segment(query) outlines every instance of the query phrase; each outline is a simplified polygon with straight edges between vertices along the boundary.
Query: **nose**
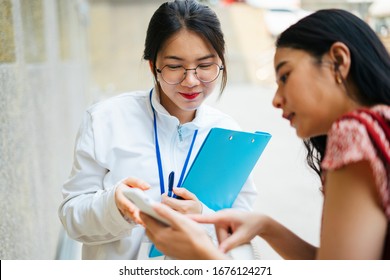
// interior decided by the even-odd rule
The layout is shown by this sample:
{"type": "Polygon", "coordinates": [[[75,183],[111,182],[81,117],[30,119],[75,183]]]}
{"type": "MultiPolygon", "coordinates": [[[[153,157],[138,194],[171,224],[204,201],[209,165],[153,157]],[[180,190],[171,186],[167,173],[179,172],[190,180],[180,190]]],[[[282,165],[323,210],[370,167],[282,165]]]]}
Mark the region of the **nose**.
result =
{"type": "Polygon", "coordinates": [[[196,86],[200,84],[200,82],[195,73],[196,73],[196,70],[194,69],[187,69],[184,80],[181,83],[182,86],[192,87],[196,86]]]}
{"type": "Polygon", "coordinates": [[[281,95],[278,90],[277,90],[274,95],[274,97],[272,101],[272,105],[276,108],[280,109],[282,107],[283,99],[281,95]]]}

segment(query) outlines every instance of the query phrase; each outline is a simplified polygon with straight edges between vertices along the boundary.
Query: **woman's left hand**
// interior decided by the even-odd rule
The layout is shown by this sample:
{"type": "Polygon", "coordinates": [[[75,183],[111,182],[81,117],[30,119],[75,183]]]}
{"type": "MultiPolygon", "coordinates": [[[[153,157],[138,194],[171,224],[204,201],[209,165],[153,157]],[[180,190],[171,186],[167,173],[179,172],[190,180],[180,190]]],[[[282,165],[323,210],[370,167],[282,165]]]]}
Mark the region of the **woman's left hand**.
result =
{"type": "Polygon", "coordinates": [[[173,193],[182,198],[183,199],[179,199],[168,197],[165,193],[162,197],[162,203],[179,212],[183,214],[201,214],[203,208],[202,204],[196,196],[192,193],[184,188],[173,188],[173,193]]]}

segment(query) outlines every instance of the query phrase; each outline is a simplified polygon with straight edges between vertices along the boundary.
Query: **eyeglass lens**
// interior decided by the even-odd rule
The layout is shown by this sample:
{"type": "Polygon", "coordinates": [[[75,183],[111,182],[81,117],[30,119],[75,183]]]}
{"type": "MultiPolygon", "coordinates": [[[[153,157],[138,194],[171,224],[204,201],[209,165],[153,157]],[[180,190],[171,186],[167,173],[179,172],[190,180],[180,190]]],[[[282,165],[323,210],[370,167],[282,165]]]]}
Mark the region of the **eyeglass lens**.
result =
{"type": "Polygon", "coordinates": [[[194,73],[198,80],[206,83],[214,81],[218,77],[220,72],[223,68],[216,64],[199,64],[196,68],[192,69],[187,69],[182,66],[173,66],[167,65],[157,72],[161,73],[163,80],[169,84],[178,84],[182,82],[185,78],[187,74],[187,71],[195,71],[194,73]]]}

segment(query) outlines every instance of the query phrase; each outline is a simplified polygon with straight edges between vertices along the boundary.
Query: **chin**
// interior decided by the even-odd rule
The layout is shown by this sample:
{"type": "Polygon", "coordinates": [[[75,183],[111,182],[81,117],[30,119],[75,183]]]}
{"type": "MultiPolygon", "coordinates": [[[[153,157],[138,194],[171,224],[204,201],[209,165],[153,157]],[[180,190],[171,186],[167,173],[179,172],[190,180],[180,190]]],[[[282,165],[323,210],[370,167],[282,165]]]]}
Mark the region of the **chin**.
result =
{"type": "Polygon", "coordinates": [[[199,106],[189,107],[183,108],[184,111],[193,112],[191,111],[195,111],[199,108],[200,104],[199,106]]]}
{"type": "Polygon", "coordinates": [[[310,134],[304,132],[297,129],[296,130],[296,134],[299,138],[304,139],[306,139],[312,137],[312,135],[308,135],[310,134]]]}
{"type": "Polygon", "coordinates": [[[183,104],[183,106],[181,106],[182,110],[187,111],[192,111],[196,110],[200,107],[202,103],[200,102],[193,102],[189,103],[183,104]]]}

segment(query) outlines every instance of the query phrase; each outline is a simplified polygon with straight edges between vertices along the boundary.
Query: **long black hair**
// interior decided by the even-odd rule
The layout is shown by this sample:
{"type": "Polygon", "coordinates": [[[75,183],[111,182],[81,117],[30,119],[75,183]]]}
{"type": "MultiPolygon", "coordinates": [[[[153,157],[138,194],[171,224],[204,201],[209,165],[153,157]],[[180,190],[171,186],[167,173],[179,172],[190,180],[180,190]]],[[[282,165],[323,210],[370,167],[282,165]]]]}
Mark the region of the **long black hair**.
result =
{"type": "MultiPolygon", "coordinates": [[[[351,66],[347,79],[353,82],[358,89],[355,96],[350,96],[366,106],[372,106],[378,104],[390,104],[390,59],[389,54],[385,47],[379,38],[369,25],[359,18],[347,11],[336,9],[327,9],[325,10],[320,10],[302,19],[281,33],[276,42],[276,47],[286,47],[303,50],[307,52],[320,61],[323,55],[330,50],[330,47],[336,42],[342,42],[349,48],[351,56],[351,66]]],[[[308,152],[307,159],[309,166],[321,176],[321,163],[325,152],[327,136],[323,135],[304,140],[304,143],[308,152]]]]}
{"type": "MultiPolygon", "coordinates": [[[[227,82],[227,73],[225,59],[225,45],[224,36],[222,31],[220,22],[214,11],[207,6],[200,3],[194,0],[175,0],[175,1],[163,3],[155,12],[150,20],[146,36],[144,53],[143,58],[150,61],[155,65],[158,53],[160,49],[169,38],[180,30],[185,28],[196,33],[206,39],[213,47],[221,60],[224,67],[220,92],[222,94],[227,82]]],[[[154,75],[157,75],[155,68],[154,75]]]]}

